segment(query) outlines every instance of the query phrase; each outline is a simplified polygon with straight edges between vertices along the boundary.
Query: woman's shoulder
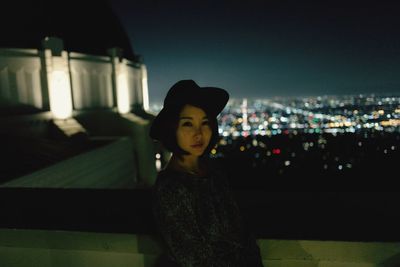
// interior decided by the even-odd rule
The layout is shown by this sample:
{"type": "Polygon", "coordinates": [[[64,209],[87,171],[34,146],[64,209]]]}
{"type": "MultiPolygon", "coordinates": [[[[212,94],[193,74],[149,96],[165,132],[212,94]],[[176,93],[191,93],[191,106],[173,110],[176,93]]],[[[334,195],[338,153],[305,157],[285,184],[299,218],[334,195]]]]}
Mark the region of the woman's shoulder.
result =
{"type": "Polygon", "coordinates": [[[156,181],[152,189],[153,202],[158,205],[168,205],[166,206],[174,205],[178,206],[182,204],[183,200],[187,200],[191,198],[191,190],[189,186],[185,183],[184,179],[179,177],[179,173],[172,172],[168,171],[161,171],[158,173],[156,181]]]}
{"type": "Polygon", "coordinates": [[[179,174],[169,169],[163,169],[158,172],[156,182],[155,184],[159,186],[163,186],[176,183],[178,182],[178,178],[179,174]]]}
{"type": "Polygon", "coordinates": [[[154,191],[173,191],[182,190],[185,184],[184,183],[184,179],[181,178],[182,174],[171,169],[163,169],[158,172],[156,181],[153,187],[154,191]]]}

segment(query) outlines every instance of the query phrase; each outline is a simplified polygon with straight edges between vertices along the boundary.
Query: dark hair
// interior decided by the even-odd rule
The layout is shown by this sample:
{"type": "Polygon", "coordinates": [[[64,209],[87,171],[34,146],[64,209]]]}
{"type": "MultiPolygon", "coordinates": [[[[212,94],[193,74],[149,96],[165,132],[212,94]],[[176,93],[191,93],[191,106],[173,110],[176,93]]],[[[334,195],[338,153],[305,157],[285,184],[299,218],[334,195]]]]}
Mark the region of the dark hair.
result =
{"type": "Polygon", "coordinates": [[[184,155],[188,155],[190,153],[180,148],[177,142],[177,138],[176,134],[179,124],[179,115],[185,105],[188,104],[202,109],[206,114],[208,118],[212,134],[210,140],[209,144],[205,150],[203,156],[209,154],[219,140],[218,125],[217,118],[208,114],[207,110],[197,104],[193,103],[185,103],[171,107],[171,112],[169,112],[168,116],[162,124],[163,124],[165,130],[164,134],[160,138],[160,142],[164,145],[166,149],[172,152],[180,158],[184,155]]]}

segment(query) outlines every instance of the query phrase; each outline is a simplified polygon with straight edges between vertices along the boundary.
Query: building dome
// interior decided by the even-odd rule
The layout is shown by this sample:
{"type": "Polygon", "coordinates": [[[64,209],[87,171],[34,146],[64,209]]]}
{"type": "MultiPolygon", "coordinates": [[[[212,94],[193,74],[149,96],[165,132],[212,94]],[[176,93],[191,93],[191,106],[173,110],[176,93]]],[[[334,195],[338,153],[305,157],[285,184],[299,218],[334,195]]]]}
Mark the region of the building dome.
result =
{"type": "Polygon", "coordinates": [[[136,57],[131,46],[129,39],[124,29],[107,0],[89,1],[67,0],[69,1],[54,1],[46,0],[32,1],[24,0],[22,1],[7,1],[1,4],[3,12],[0,18],[0,22],[2,26],[0,42],[0,47],[7,48],[31,48],[42,49],[42,39],[49,36],[61,38],[64,42],[64,49],[69,52],[77,52],[98,55],[106,55],[109,48],[118,47],[122,49],[122,57],[136,61],[136,57]]]}

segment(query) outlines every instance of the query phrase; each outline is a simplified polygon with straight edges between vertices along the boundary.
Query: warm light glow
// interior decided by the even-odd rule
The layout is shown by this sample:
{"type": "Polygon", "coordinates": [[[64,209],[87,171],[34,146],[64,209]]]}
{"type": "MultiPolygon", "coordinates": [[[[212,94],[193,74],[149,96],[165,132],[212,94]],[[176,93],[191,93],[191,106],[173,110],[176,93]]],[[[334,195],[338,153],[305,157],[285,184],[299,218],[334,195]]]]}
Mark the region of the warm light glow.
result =
{"type": "Polygon", "coordinates": [[[394,127],[400,126],[400,119],[389,119],[391,120],[382,121],[379,123],[383,126],[396,126],[394,127]]]}
{"type": "Polygon", "coordinates": [[[51,112],[52,112],[54,117],[58,119],[65,119],[71,117],[72,113],[72,98],[71,94],[69,78],[68,73],[61,71],[53,71],[50,77],[51,81],[50,82],[49,95],[51,112]]]}
{"type": "Polygon", "coordinates": [[[162,166],[161,167],[162,163],[161,165],[161,160],[159,159],[158,158],[155,162],[156,166],[156,170],[159,171],[160,171],[162,166]]]}
{"type": "Polygon", "coordinates": [[[148,86],[147,70],[146,68],[143,64],[141,67],[142,73],[142,89],[143,103],[143,107],[145,111],[148,111],[149,109],[149,103],[148,86]]]}
{"type": "Polygon", "coordinates": [[[129,95],[129,91],[127,77],[126,73],[122,73],[118,75],[117,80],[117,100],[118,112],[122,114],[128,113],[130,110],[129,95]]]}

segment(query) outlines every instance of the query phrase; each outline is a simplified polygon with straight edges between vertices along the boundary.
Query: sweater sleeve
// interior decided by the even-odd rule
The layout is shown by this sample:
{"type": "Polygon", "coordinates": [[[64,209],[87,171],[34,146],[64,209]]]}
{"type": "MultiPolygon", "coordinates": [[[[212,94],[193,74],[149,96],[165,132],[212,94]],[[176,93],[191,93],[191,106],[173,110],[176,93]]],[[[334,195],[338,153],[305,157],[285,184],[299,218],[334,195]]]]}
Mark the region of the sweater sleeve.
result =
{"type": "Polygon", "coordinates": [[[172,184],[164,182],[158,184],[155,189],[154,208],[154,213],[160,232],[170,251],[178,263],[182,266],[204,266],[208,265],[208,261],[212,256],[212,251],[203,238],[196,222],[192,204],[188,193],[185,188],[177,183],[172,184]]]}
{"type": "Polygon", "coordinates": [[[241,247],[242,254],[245,258],[246,266],[257,267],[263,267],[260,249],[258,245],[254,234],[249,228],[248,223],[245,218],[242,217],[241,211],[238,204],[234,193],[229,183],[228,179],[227,174],[223,169],[219,168],[218,171],[219,175],[217,177],[218,181],[219,194],[225,201],[225,210],[228,211],[227,219],[230,226],[227,228],[231,230],[231,235],[235,240],[241,239],[242,249],[241,247]]]}
{"type": "Polygon", "coordinates": [[[216,267],[223,266],[239,266],[237,260],[229,257],[231,253],[225,253],[215,244],[210,243],[201,232],[194,210],[194,204],[187,188],[181,184],[177,183],[164,182],[157,185],[155,189],[154,203],[154,214],[160,231],[171,253],[177,262],[182,266],[188,266],[192,267],[203,266],[212,266],[216,267]]]}

